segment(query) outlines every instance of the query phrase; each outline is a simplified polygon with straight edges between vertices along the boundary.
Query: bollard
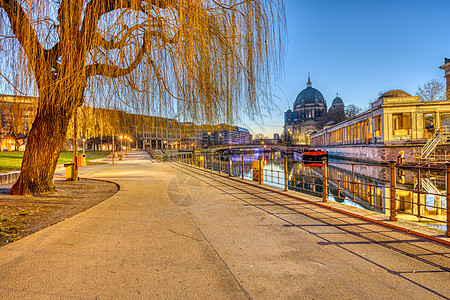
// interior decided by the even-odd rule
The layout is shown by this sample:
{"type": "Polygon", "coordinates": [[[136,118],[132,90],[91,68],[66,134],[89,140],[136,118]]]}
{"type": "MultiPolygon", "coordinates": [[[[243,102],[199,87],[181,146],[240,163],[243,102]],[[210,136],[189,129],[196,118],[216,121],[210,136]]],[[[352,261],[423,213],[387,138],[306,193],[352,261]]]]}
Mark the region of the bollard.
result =
{"type": "Polygon", "coordinates": [[[327,188],[328,184],[327,171],[327,159],[324,157],[322,161],[322,169],[323,187],[323,202],[327,202],[328,200],[327,188]]]}
{"type": "Polygon", "coordinates": [[[263,182],[262,175],[263,175],[262,166],[263,166],[262,161],[262,157],[259,157],[259,176],[258,176],[260,186],[263,182]]]}
{"type": "Polygon", "coordinates": [[[396,173],[395,160],[391,160],[389,161],[390,165],[390,221],[395,221],[397,220],[396,213],[396,190],[395,192],[396,186],[396,173]]]}
{"type": "Polygon", "coordinates": [[[241,155],[241,179],[244,180],[244,170],[245,172],[244,168],[245,170],[244,159],[244,155],[241,155]]]}
{"type": "Polygon", "coordinates": [[[287,163],[287,158],[285,155],[284,160],[284,177],[285,181],[284,186],[284,191],[287,192],[288,190],[288,172],[287,168],[288,170],[287,163]]]}
{"type": "Polygon", "coordinates": [[[448,162],[446,162],[446,198],[447,206],[446,204],[447,220],[447,225],[446,236],[449,237],[450,237],[450,210],[449,206],[450,200],[449,202],[450,196],[450,163],[448,162]]]}
{"type": "Polygon", "coordinates": [[[228,165],[228,172],[229,170],[228,174],[231,178],[232,174],[232,164],[231,157],[231,153],[229,154],[228,165]]]}

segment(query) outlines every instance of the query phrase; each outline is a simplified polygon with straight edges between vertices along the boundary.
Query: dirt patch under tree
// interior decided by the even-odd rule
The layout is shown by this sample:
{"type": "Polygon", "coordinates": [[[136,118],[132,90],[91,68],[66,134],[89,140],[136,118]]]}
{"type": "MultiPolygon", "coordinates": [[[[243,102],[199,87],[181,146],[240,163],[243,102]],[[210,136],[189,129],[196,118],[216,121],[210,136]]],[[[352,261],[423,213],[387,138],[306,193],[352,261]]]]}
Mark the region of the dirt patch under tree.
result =
{"type": "Polygon", "coordinates": [[[108,182],[95,180],[82,179],[78,182],[74,182],[62,180],[55,180],[55,184],[57,191],[45,195],[24,197],[24,196],[9,195],[8,192],[11,186],[0,186],[0,246],[7,244],[52,225],[86,210],[107,199],[113,195],[119,190],[116,184],[108,182]]]}

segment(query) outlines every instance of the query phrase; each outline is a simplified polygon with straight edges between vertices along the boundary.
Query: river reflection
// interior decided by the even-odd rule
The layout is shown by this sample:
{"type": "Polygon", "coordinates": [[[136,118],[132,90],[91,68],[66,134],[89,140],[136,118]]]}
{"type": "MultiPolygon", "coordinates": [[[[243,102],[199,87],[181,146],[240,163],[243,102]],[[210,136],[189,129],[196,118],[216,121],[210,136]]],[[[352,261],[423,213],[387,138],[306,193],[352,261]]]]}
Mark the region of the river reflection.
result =
{"type": "MultiPolygon", "coordinates": [[[[390,166],[374,165],[366,165],[333,159],[329,160],[327,172],[329,192],[329,200],[389,215],[390,203],[389,199],[390,191],[390,166]]],[[[445,194],[445,171],[424,171],[396,169],[397,188],[396,192],[398,217],[420,222],[432,226],[445,229],[445,223],[441,222],[446,220],[446,198],[440,195],[445,194]],[[421,192],[417,192],[419,185],[421,192]]],[[[263,179],[264,183],[284,188],[284,152],[265,152],[261,151],[251,152],[231,152],[231,160],[234,167],[233,172],[234,176],[241,176],[240,172],[243,158],[245,166],[244,171],[244,178],[256,180],[253,174],[251,163],[261,158],[263,162],[263,179]]],[[[288,160],[287,166],[288,182],[288,189],[321,197],[323,190],[322,170],[321,161],[313,165],[305,165],[297,161],[288,160]]],[[[226,152],[223,161],[229,160],[226,152]]]]}

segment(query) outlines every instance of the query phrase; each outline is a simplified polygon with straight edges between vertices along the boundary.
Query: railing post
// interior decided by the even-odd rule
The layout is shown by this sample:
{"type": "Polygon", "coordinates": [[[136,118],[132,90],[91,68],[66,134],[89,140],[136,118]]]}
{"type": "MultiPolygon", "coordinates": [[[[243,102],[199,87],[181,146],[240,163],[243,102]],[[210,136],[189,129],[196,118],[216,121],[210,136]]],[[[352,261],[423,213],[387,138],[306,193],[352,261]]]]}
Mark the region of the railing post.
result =
{"type": "Polygon", "coordinates": [[[305,167],[303,162],[301,163],[302,165],[302,189],[304,192],[305,188],[305,167]]]}
{"type": "Polygon", "coordinates": [[[207,156],[205,155],[207,155],[206,151],[204,155],[203,164],[205,166],[203,166],[206,171],[207,168],[207,156]]]}
{"type": "Polygon", "coordinates": [[[341,180],[339,179],[337,179],[338,192],[338,196],[337,196],[340,200],[341,196],[341,180]]]}
{"type": "Polygon", "coordinates": [[[446,236],[449,237],[450,237],[450,209],[449,205],[450,201],[449,202],[450,196],[450,162],[446,162],[446,201],[447,205],[446,206],[447,224],[446,236]]]}
{"type": "Polygon", "coordinates": [[[231,178],[232,173],[232,169],[230,168],[232,168],[231,153],[229,153],[228,166],[229,171],[228,174],[231,178]]]}
{"type": "Polygon", "coordinates": [[[418,167],[417,170],[417,214],[420,219],[422,217],[421,210],[422,210],[421,205],[421,188],[422,190],[421,183],[421,167],[418,167]]]}
{"type": "Polygon", "coordinates": [[[356,164],[352,163],[352,198],[354,203],[356,199],[355,198],[355,165],[356,164]]]}
{"type": "Polygon", "coordinates": [[[284,180],[285,178],[284,187],[284,191],[287,192],[288,190],[288,169],[287,162],[287,158],[285,155],[284,160],[284,180]]]}
{"type": "Polygon", "coordinates": [[[322,169],[323,187],[323,202],[327,202],[328,200],[327,185],[328,187],[327,169],[327,159],[324,157],[322,161],[322,169]]]}
{"type": "Polygon", "coordinates": [[[215,170],[214,169],[213,167],[214,161],[214,153],[211,153],[211,171],[215,170]]]}
{"type": "Polygon", "coordinates": [[[218,159],[219,169],[219,175],[221,172],[221,155],[219,151],[218,155],[218,159]]]}
{"type": "Polygon", "coordinates": [[[395,160],[391,160],[389,161],[390,165],[390,221],[395,221],[397,220],[396,213],[396,173],[395,160]]]}
{"type": "Polygon", "coordinates": [[[260,186],[263,182],[263,178],[262,180],[263,173],[262,166],[263,166],[262,161],[262,157],[259,157],[259,176],[258,176],[260,186]]]}
{"type": "Polygon", "coordinates": [[[241,155],[241,179],[244,180],[244,174],[245,168],[244,159],[244,155],[241,155]]]}

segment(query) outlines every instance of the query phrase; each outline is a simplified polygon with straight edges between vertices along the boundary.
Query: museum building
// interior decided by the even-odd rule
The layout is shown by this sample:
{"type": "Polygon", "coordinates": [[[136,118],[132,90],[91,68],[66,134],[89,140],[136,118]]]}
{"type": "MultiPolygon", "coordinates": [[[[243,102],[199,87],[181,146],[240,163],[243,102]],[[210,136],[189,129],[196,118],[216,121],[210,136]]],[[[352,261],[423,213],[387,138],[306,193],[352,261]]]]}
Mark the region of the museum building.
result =
{"type": "Polygon", "coordinates": [[[447,152],[448,146],[447,142],[450,131],[450,80],[450,60],[445,58],[445,64],[440,68],[446,71],[447,85],[447,98],[440,101],[424,101],[418,96],[413,96],[402,90],[391,90],[381,95],[376,101],[372,103],[370,108],[354,117],[334,125],[325,127],[319,131],[311,134],[311,148],[316,149],[325,149],[330,153],[328,155],[365,161],[386,162],[397,157],[400,151],[404,152],[407,163],[414,163],[419,157],[414,148],[420,148],[438,132],[443,136],[436,151],[447,152]]]}

